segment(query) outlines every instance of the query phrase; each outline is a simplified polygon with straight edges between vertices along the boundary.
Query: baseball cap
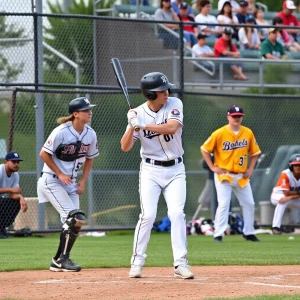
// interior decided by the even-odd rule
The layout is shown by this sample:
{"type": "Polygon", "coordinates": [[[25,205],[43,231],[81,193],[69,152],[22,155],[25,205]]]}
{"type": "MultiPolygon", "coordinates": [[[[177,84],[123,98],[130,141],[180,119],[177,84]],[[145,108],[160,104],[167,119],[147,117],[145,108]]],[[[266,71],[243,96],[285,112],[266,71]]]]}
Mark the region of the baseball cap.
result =
{"type": "Polygon", "coordinates": [[[296,7],[293,1],[291,0],[287,0],[283,2],[283,8],[294,9],[296,9],[296,7]]]}
{"type": "Polygon", "coordinates": [[[246,18],[245,19],[246,22],[253,21],[254,23],[255,19],[254,16],[251,14],[247,14],[246,18]]]}
{"type": "Polygon", "coordinates": [[[234,104],[233,106],[232,104],[232,106],[228,108],[227,115],[232,116],[241,115],[239,116],[244,116],[243,109],[239,106],[234,104]]]}
{"type": "Polygon", "coordinates": [[[197,37],[198,39],[202,39],[207,38],[207,35],[203,34],[204,33],[199,33],[197,37]]]}
{"type": "Polygon", "coordinates": [[[239,3],[240,6],[244,7],[248,6],[248,2],[244,0],[241,0],[239,3]]]}
{"type": "Polygon", "coordinates": [[[186,2],[182,2],[181,4],[180,2],[180,9],[187,9],[188,8],[188,4],[186,2]]]}
{"type": "Polygon", "coordinates": [[[271,33],[278,30],[277,28],[269,28],[268,31],[268,33],[271,33]]]}
{"type": "Polygon", "coordinates": [[[8,152],[5,157],[5,160],[12,161],[23,161],[20,157],[18,153],[13,151],[9,152],[8,152]]]}
{"type": "Polygon", "coordinates": [[[224,27],[223,29],[223,33],[228,34],[233,34],[234,32],[234,30],[230,27],[224,27]]]}

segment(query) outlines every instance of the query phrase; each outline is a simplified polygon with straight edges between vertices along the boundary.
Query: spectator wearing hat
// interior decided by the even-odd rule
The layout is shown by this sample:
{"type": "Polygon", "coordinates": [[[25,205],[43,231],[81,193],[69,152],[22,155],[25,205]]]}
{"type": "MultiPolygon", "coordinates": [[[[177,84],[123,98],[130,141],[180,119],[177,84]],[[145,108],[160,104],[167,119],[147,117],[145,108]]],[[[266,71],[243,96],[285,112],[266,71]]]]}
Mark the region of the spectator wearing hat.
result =
{"type": "MultiPolygon", "coordinates": [[[[224,27],[222,35],[216,42],[214,46],[214,50],[215,54],[216,57],[220,57],[239,58],[240,54],[236,47],[232,41],[232,35],[234,31],[231,27],[224,27]]],[[[248,80],[248,79],[243,73],[242,68],[242,64],[233,62],[229,64],[229,65],[232,71],[234,72],[233,79],[238,80],[248,80]]],[[[227,63],[224,65],[228,65],[227,63]]]]}
{"type": "Polygon", "coordinates": [[[195,23],[195,18],[190,15],[188,15],[188,5],[186,2],[182,2],[181,4],[180,2],[180,7],[178,17],[184,24],[184,37],[187,43],[187,46],[191,47],[195,45],[197,42],[198,28],[196,24],[195,23]],[[192,23],[194,24],[189,24],[192,23]]]}
{"type": "MultiPolygon", "coordinates": [[[[215,55],[212,49],[207,45],[206,44],[206,35],[201,33],[199,33],[197,39],[198,37],[198,43],[192,47],[192,55],[194,58],[199,57],[207,57],[207,58],[211,57],[215,57],[215,55]]],[[[205,61],[201,61],[200,64],[204,66],[206,68],[210,70],[212,69],[212,64],[209,63],[205,61]]]]}
{"type": "MultiPolygon", "coordinates": [[[[240,45],[240,51],[245,50],[255,50],[260,49],[260,45],[261,45],[259,34],[257,29],[252,27],[241,27],[238,32],[240,45]]],[[[253,15],[250,14],[246,16],[246,24],[253,25],[254,25],[255,19],[253,15]]]]}
{"type": "Polygon", "coordinates": [[[278,29],[274,28],[269,28],[268,31],[268,38],[262,42],[261,47],[261,54],[263,58],[276,60],[281,59],[286,59],[287,57],[284,50],[283,46],[277,41],[278,29]]]}
{"type": "Polygon", "coordinates": [[[19,186],[19,176],[18,172],[20,164],[22,160],[17,152],[8,152],[5,158],[5,163],[0,165],[0,238],[7,238],[8,236],[6,228],[12,225],[21,208],[23,212],[27,212],[27,204],[24,198],[21,194],[21,189],[19,186]]]}
{"type": "MultiPolygon", "coordinates": [[[[289,0],[287,0],[283,2],[283,7],[282,11],[277,14],[276,16],[279,16],[283,21],[283,25],[292,27],[295,26],[300,26],[299,22],[297,18],[293,13],[293,12],[296,8],[296,7],[293,1],[289,0]]],[[[290,34],[292,34],[297,41],[299,40],[299,36],[300,32],[299,29],[294,29],[290,28],[285,30],[290,34]]]]}
{"type": "Polygon", "coordinates": [[[239,2],[240,8],[239,13],[236,14],[236,16],[238,20],[239,24],[245,24],[246,22],[246,17],[249,15],[248,10],[248,2],[246,0],[242,0],[239,2]]]}
{"type": "Polygon", "coordinates": [[[219,0],[218,5],[218,11],[221,11],[223,7],[225,2],[230,2],[232,9],[232,10],[234,14],[238,12],[239,12],[240,8],[240,7],[239,3],[234,0],[219,0]]]}
{"type": "Polygon", "coordinates": [[[203,25],[204,24],[215,24],[217,25],[219,23],[215,16],[209,14],[211,10],[211,2],[208,0],[201,0],[200,3],[199,12],[200,12],[195,18],[196,23],[202,23],[202,25],[199,25],[198,24],[198,28],[199,32],[202,32],[208,37],[214,38],[219,37],[223,30],[219,27],[214,25],[203,25]]]}
{"type": "MultiPolygon", "coordinates": [[[[180,10],[180,5],[182,2],[182,0],[176,0],[171,2],[171,7],[172,7],[174,12],[178,15],[180,10]]],[[[188,8],[188,13],[187,11],[188,15],[189,15],[193,17],[194,17],[193,9],[187,4],[188,5],[187,10],[188,8]]]]}

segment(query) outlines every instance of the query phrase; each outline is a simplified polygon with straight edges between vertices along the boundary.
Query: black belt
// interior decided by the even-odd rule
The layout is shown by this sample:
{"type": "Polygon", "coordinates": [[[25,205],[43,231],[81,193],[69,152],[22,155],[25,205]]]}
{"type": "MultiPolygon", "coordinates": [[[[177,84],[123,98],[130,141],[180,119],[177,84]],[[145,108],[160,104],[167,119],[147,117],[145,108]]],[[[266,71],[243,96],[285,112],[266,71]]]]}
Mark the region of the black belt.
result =
{"type": "MultiPolygon", "coordinates": [[[[53,178],[57,178],[58,180],[58,176],[57,175],[45,172],[45,174],[48,174],[53,176],[53,178]]],[[[41,178],[42,176],[44,172],[41,172],[41,178]]]]}
{"type": "MultiPolygon", "coordinates": [[[[168,167],[172,166],[176,164],[176,159],[168,161],[161,161],[153,160],[149,158],[146,158],[145,162],[151,164],[152,164],[152,161],[154,165],[160,165],[158,166],[168,167]]],[[[182,162],[182,157],[178,157],[180,158],[177,158],[178,164],[182,162]]]]}

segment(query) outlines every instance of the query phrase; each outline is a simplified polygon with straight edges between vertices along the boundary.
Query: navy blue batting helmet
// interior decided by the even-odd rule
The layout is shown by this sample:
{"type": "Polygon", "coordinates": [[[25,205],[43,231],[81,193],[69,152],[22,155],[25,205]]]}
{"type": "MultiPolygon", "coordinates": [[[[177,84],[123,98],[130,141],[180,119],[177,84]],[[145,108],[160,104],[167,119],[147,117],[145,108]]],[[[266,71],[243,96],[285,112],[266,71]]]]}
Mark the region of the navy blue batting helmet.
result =
{"type": "Polygon", "coordinates": [[[79,97],[74,99],[69,102],[69,113],[72,114],[73,112],[85,110],[95,107],[96,105],[90,103],[88,99],[84,97],[79,97]]]}

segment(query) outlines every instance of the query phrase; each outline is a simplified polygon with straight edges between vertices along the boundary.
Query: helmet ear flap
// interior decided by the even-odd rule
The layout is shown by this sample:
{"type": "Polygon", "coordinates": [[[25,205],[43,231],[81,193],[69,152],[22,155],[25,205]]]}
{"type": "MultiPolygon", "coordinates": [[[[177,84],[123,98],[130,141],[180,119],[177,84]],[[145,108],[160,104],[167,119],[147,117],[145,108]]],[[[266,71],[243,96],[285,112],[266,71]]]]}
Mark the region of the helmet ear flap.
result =
{"type": "Polygon", "coordinates": [[[142,89],[142,92],[145,98],[147,98],[147,99],[152,101],[156,99],[157,98],[157,94],[155,92],[144,89],[142,89]]]}

